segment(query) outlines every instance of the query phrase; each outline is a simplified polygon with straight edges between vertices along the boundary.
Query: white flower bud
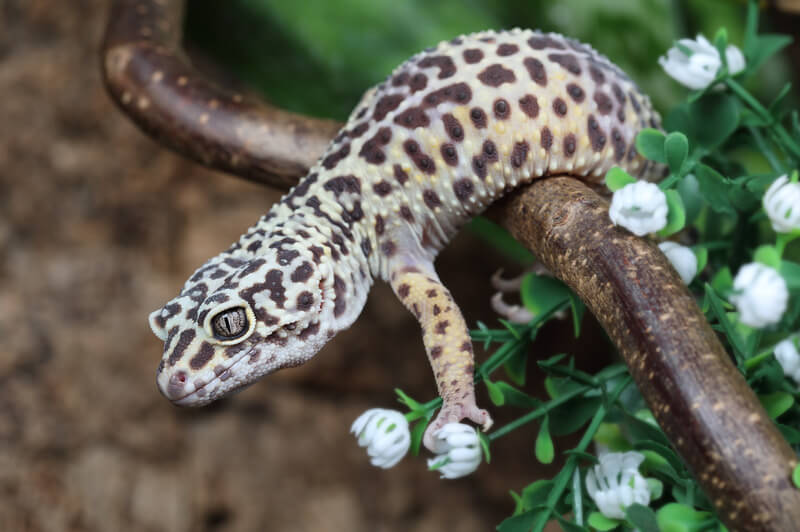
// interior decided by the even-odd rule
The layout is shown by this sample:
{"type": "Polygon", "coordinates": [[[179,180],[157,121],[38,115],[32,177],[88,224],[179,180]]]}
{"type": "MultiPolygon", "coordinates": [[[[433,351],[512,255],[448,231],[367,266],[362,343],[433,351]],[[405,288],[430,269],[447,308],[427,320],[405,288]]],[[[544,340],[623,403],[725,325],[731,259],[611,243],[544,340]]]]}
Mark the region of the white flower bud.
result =
{"type": "Polygon", "coordinates": [[[774,354],[782,368],[785,375],[791,378],[800,386],[800,354],[798,350],[795,337],[791,336],[776,345],[774,349],[774,354]]]}
{"type": "Polygon", "coordinates": [[[650,493],[646,479],[639,473],[638,468],[645,458],[641,453],[631,451],[623,453],[608,453],[599,457],[599,464],[588,471],[585,481],[587,491],[603,515],[613,519],[625,519],[625,509],[635,503],[647,506],[650,501],[650,493]]]}
{"type": "MultiPolygon", "coordinates": [[[[706,89],[715,78],[722,64],[718,50],[703,35],[698,35],[696,40],[682,39],[677,42],[683,49],[676,46],[669,49],[666,55],[659,58],[658,62],[669,76],[690,89],[706,89]],[[685,49],[689,50],[692,54],[686,55],[685,49]]],[[[726,48],[726,57],[729,73],[734,75],[742,71],[745,66],[744,56],[736,46],[730,45],[726,48]]]]}
{"type": "Polygon", "coordinates": [[[402,413],[394,410],[376,409],[369,409],[356,419],[351,428],[351,433],[355,434],[361,447],[366,447],[372,465],[386,469],[394,466],[406,455],[410,446],[410,434],[408,422],[402,413]]]}
{"type": "Polygon", "coordinates": [[[697,258],[690,248],[678,244],[670,241],[666,241],[659,244],[659,247],[679,274],[685,285],[690,283],[697,273],[697,258]]]}
{"type": "Polygon", "coordinates": [[[789,295],[786,282],[775,269],[759,263],[749,263],[741,267],[734,280],[734,293],[729,299],[737,307],[740,321],[746,325],[757,328],[761,328],[779,322],[786,309],[789,295]]]}
{"type": "Polygon", "coordinates": [[[444,465],[436,469],[441,473],[441,478],[453,479],[465,476],[475,471],[481,462],[481,454],[480,441],[476,429],[468,425],[459,423],[448,423],[434,434],[434,449],[436,456],[428,460],[428,467],[431,468],[447,460],[444,465]]]}
{"type": "Polygon", "coordinates": [[[625,186],[613,193],[609,214],[610,218],[615,225],[621,225],[639,237],[662,229],[667,223],[668,206],[665,193],[652,183],[639,181],[625,186]]]}
{"type": "Polygon", "coordinates": [[[786,233],[800,228],[800,183],[790,183],[787,176],[783,175],[774,181],[766,192],[763,198],[763,206],[771,222],[773,229],[779,233],[786,233]]]}

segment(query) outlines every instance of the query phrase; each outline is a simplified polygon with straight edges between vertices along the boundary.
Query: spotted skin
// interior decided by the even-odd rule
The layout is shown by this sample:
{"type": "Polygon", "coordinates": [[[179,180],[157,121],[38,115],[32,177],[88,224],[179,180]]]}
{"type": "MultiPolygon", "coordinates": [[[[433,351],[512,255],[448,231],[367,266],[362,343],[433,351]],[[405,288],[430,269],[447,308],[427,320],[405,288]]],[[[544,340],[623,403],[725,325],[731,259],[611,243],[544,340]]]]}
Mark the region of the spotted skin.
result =
{"type": "Polygon", "coordinates": [[[636,152],[633,138],[643,127],[660,127],[649,100],[621,70],[589,47],[559,35],[517,29],[503,32],[484,32],[452,39],[411,58],[363,96],[349,120],[308,175],[226,251],[206,262],[185,284],[179,296],[149,316],[152,329],[166,343],[156,382],[164,395],[179,405],[201,405],[233,392],[274,371],[306,362],[335,334],[351,325],[362,309],[374,278],[389,281],[398,297],[420,322],[425,345],[443,401],[442,409],[423,439],[430,449],[434,431],[447,422],[468,419],[486,428],[492,423],[489,414],[476,406],[473,385],[474,358],[464,318],[433,268],[434,259],[462,225],[508,191],[541,176],[569,174],[596,185],[615,164],[644,179],[658,178],[664,169],[643,160],[636,152]]]}

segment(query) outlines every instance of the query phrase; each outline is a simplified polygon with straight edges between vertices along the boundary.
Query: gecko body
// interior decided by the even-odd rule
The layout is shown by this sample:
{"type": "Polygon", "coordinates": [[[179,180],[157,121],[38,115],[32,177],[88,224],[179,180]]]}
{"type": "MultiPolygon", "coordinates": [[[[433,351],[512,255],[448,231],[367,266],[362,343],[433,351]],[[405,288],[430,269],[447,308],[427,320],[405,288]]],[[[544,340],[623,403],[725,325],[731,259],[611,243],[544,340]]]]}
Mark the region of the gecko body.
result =
{"type": "Polygon", "coordinates": [[[433,433],[446,423],[467,418],[487,428],[491,423],[489,414],[476,406],[473,385],[474,359],[466,324],[448,290],[440,283],[432,262],[463,224],[513,188],[540,176],[569,174],[596,184],[615,164],[640,177],[653,178],[662,171],[637,155],[633,142],[640,128],[660,126],[649,100],[621,70],[590,47],[559,35],[518,29],[501,32],[481,32],[438,44],[403,63],[382,83],[366,93],[339,134],[306,177],[226,251],[206,262],[186,283],[180,295],[150,315],[151,328],[166,343],[156,376],[160,391],[177,405],[202,405],[241,388],[274,371],[306,362],[336,333],[350,326],[360,313],[374,278],[389,281],[398,297],[417,319],[444,406],[426,431],[424,443],[431,448],[433,433]]]}

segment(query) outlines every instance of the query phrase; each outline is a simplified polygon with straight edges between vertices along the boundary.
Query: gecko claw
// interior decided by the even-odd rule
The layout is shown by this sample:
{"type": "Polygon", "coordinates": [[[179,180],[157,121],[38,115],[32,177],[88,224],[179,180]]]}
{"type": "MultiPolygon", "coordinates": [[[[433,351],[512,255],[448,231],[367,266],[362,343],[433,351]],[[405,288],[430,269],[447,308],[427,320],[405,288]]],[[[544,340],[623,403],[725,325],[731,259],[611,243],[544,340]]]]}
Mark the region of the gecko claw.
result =
{"type": "Polygon", "coordinates": [[[487,410],[479,408],[473,399],[465,403],[445,404],[442,408],[437,416],[428,426],[423,436],[423,443],[426,448],[432,452],[437,453],[437,444],[436,433],[447,424],[460,422],[465,419],[469,420],[480,426],[482,431],[485,432],[489,430],[493,424],[493,420],[487,410]]]}

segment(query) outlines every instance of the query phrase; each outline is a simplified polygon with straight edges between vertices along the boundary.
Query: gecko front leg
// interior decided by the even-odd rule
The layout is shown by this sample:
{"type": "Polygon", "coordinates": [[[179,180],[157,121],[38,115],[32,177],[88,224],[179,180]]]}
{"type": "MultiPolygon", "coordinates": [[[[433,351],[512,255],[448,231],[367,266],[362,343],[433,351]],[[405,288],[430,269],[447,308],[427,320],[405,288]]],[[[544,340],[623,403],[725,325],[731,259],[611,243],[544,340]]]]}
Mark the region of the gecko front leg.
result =
{"type": "Polygon", "coordinates": [[[474,356],[471,341],[465,321],[449,290],[441,283],[431,263],[424,266],[399,266],[391,272],[391,285],[397,296],[418,320],[422,329],[424,345],[435,377],[439,394],[443,401],[441,410],[425,431],[423,442],[426,448],[435,452],[435,433],[446,424],[468,419],[481,426],[484,431],[489,429],[493,422],[487,411],[479,408],[476,403],[474,385],[474,356]]]}

